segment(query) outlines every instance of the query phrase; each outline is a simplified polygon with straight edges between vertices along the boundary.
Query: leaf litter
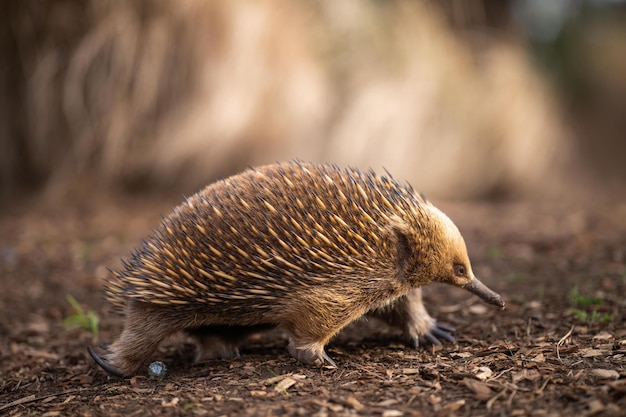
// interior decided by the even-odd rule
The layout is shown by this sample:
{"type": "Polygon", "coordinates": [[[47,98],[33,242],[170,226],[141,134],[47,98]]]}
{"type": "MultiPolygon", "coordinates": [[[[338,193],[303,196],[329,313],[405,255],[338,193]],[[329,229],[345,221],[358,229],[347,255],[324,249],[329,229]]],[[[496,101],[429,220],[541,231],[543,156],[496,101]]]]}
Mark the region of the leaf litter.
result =
{"type": "Polygon", "coordinates": [[[163,344],[153,358],[167,363],[168,376],[162,381],[148,379],[147,373],[124,381],[107,376],[88,358],[85,347],[93,342],[93,335],[79,328],[66,328],[62,322],[68,313],[66,297],[70,294],[100,317],[98,342],[110,342],[121,332],[122,319],[110,313],[100,294],[100,275],[129,252],[169,208],[158,203],[128,205],[99,201],[97,207],[70,205],[61,210],[35,206],[0,217],[1,250],[12,252],[13,263],[0,266],[0,415],[164,415],[269,416],[280,415],[468,416],[472,415],[547,416],[557,415],[626,416],[626,219],[614,217],[626,210],[606,210],[601,214],[588,213],[585,245],[570,236],[566,227],[542,227],[543,223],[568,225],[568,207],[536,208],[521,204],[493,205],[456,204],[445,208],[465,233],[474,265],[482,280],[507,298],[507,310],[497,311],[454,289],[436,285],[425,290],[428,309],[439,320],[456,328],[457,342],[414,349],[404,344],[401,333],[373,321],[360,321],[332,340],[327,349],[340,369],[314,368],[300,365],[285,352],[286,341],[280,332],[260,335],[241,348],[241,358],[192,363],[193,347],[181,336],[163,344]],[[75,247],[84,247],[85,259],[76,260],[75,247]],[[586,317],[572,313],[573,307],[587,313],[586,317]]]}

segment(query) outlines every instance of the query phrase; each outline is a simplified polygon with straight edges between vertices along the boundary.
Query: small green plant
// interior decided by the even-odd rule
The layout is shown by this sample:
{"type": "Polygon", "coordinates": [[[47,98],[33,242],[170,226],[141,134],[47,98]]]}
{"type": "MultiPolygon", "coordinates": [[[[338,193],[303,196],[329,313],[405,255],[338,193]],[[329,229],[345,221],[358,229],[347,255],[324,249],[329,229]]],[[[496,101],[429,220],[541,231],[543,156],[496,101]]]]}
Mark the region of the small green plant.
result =
{"type": "Polygon", "coordinates": [[[571,311],[576,319],[582,321],[587,321],[589,317],[589,315],[586,311],[577,309],[572,309],[569,311],[571,311]]]}
{"type": "Polygon", "coordinates": [[[571,309],[571,311],[578,320],[590,323],[607,323],[613,320],[614,314],[601,313],[596,310],[594,310],[590,313],[586,311],[578,309],[571,309]]]}
{"type": "Polygon", "coordinates": [[[96,335],[98,334],[99,324],[99,319],[93,310],[85,310],[72,295],[66,295],[67,302],[71,305],[74,310],[74,314],[65,318],[64,321],[65,328],[80,327],[96,335]]]}
{"type": "Polygon", "coordinates": [[[569,291],[568,296],[570,303],[576,306],[586,307],[590,306],[599,305],[603,303],[603,299],[599,297],[595,297],[587,296],[580,294],[579,286],[576,285],[569,291]]]}
{"type": "Polygon", "coordinates": [[[614,317],[614,314],[601,313],[596,308],[590,309],[587,307],[596,306],[601,306],[605,300],[600,297],[595,297],[583,295],[580,293],[579,286],[576,285],[569,291],[568,296],[570,303],[575,307],[570,310],[576,319],[589,323],[606,323],[612,321],[614,317]]]}
{"type": "Polygon", "coordinates": [[[613,320],[614,318],[614,314],[605,314],[607,313],[602,314],[597,311],[594,310],[591,317],[591,321],[595,321],[603,323],[607,323],[613,320]]]}

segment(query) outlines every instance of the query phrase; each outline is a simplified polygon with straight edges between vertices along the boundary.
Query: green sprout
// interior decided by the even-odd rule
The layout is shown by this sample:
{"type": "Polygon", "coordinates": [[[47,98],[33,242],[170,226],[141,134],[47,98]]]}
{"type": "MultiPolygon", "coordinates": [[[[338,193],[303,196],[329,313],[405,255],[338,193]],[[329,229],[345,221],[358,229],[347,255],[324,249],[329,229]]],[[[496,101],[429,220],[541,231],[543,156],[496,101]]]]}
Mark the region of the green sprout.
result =
{"type": "Polygon", "coordinates": [[[580,308],[573,308],[570,310],[576,319],[588,323],[606,323],[612,321],[614,318],[614,314],[601,313],[595,308],[590,311],[585,307],[597,306],[601,306],[604,300],[600,297],[595,297],[583,295],[580,293],[579,286],[575,285],[568,293],[568,299],[572,305],[580,308]]]}
{"type": "Polygon", "coordinates": [[[575,318],[581,321],[591,323],[608,323],[614,319],[614,314],[603,314],[594,309],[591,313],[586,311],[578,309],[571,309],[570,311],[572,312],[575,318]]]}
{"type": "Polygon", "coordinates": [[[93,310],[85,310],[72,295],[66,295],[67,302],[71,305],[74,310],[74,314],[65,318],[64,320],[64,324],[66,328],[80,327],[96,335],[98,334],[99,323],[99,319],[93,310]]]}

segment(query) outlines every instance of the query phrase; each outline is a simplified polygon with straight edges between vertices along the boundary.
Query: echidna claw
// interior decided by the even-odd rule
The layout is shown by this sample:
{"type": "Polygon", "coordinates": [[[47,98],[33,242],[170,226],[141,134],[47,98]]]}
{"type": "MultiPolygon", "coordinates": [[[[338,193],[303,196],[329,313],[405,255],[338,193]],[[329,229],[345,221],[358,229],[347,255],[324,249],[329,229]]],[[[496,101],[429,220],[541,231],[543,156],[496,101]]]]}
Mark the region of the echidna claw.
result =
{"type": "Polygon", "coordinates": [[[321,344],[313,346],[309,348],[303,348],[299,349],[295,347],[296,345],[293,340],[290,340],[288,347],[289,353],[297,360],[303,363],[315,366],[324,366],[325,363],[328,363],[330,367],[337,368],[336,363],[328,355],[321,344]]]}
{"type": "Polygon", "coordinates": [[[105,358],[98,354],[88,345],[87,349],[90,355],[99,366],[107,372],[112,375],[121,378],[125,377],[123,373],[108,362],[105,358]]]}
{"type": "Polygon", "coordinates": [[[455,329],[451,327],[439,323],[435,323],[435,325],[425,336],[431,343],[437,345],[441,344],[439,338],[450,342],[456,342],[456,339],[449,333],[455,332],[455,329]],[[437,342],[433,342],[434,339],[437,342]]]}
{"type": "MultiPolygon", "coordinates": [[[[449,333],[456,332],[455,328],[442,324],[435,322],[433,327],[428,331],[422,335],[423,339],[427,342],[433,345],[442,345],[441,340],[443,340],[454,343],[457,340],[449,333]]],[[[409,342],[413,347],[418,348],[420,344],[419,337],[410,337],[409,342]]]]}
{"type": "MultiPolygon", "coordinates": [[[[450,333],[456,332],[456,329],[452,327],[436,322],[435,326],[436,330],[445,332],[450,333]]],[[[446,335],[449,336],[451,335],[446,335]]]]}
{"type": "Polygon", "coordinates": [[[326,361],[330,366],[334,368],[338,368],[338,367],[332,358],[331,359],[325,351],[322,351],[322,359],[326,361]]]}
{"type": "Polygon", "coordinates": [[[431,332],[428,332],[424,334],[424,339],[425,337],[426,341],[433,345],[441,345],[441,341],[434,336],[431,332]]]}

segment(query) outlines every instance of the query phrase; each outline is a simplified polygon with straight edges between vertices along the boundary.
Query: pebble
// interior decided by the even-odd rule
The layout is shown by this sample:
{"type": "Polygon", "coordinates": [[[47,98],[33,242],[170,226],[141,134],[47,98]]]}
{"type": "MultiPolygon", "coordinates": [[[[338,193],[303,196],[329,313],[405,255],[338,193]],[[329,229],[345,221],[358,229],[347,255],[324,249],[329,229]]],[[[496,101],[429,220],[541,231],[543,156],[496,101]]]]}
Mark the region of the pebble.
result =
{"type": "Polygon", "coordinates": [[[150,364],[148,368],[148,374],[151,380],[163,380],[165,377],[167,372],[167,368],[165,364],[164,363],[159,361],[155,361],[150,364]]]}

